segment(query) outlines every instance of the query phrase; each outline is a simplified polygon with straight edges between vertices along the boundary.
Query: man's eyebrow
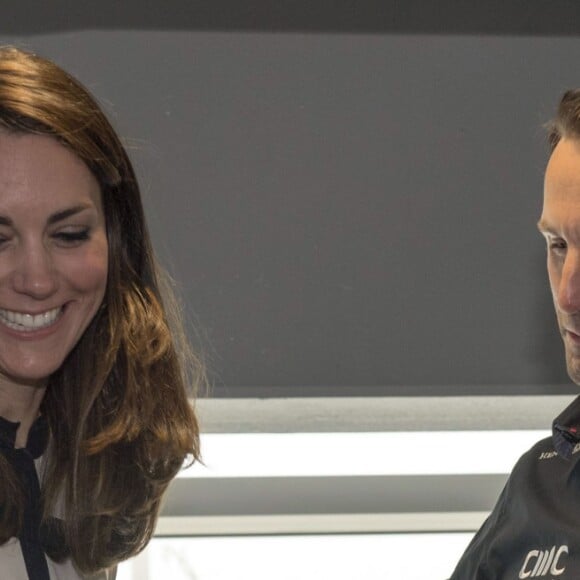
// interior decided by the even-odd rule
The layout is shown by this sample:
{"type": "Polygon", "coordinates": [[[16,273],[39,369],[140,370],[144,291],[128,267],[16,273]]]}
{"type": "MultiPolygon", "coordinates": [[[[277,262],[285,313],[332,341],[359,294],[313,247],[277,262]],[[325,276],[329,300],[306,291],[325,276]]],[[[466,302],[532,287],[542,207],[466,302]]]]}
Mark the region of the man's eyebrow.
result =
{"type": "Polygon", "coordinates": [[[549,233],[555,233],[554,231],[544,220],[540,219],[537,223],[537,227],[541,234],[549,233]]]}

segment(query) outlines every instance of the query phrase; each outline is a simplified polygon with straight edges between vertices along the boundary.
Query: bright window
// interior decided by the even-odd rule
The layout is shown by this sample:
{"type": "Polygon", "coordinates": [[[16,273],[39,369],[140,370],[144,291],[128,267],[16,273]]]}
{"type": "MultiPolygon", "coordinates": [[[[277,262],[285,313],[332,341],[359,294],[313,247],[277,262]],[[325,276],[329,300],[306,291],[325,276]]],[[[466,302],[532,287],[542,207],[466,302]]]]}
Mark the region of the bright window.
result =
{"type": "Polygon", "coordinates": [[[473,534],[469,533],[447,533],[443,534],[382,534],[299,536],[254,536],[187,538],[157,538],[152,541],[146,551],[135,559],[121,565],[117,580],[262,580],[352,580],[356,579],[373,580],[399,579],[412,580],[444,580],[449,576],[473,534]]]}

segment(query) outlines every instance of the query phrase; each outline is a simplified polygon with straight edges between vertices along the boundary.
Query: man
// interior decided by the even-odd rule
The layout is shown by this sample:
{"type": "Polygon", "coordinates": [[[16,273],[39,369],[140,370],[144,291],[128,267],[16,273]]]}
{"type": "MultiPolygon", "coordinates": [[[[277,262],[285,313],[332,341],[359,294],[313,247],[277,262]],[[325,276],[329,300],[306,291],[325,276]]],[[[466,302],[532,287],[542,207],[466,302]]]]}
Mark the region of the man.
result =
{"type": "MultiPolygon", "coordinates": [[[[518,461],[493,511],[474,538],[454,571],[451,580],[541,579],[580,579],[580,397],[554,420],[552,437],[540,441],[518,461]]],[[[559,328],[564,342],[568,374],[574,382],[580,385],[580,90],[566,92],[561,101],[556,118],[551,127],[549,139],[552,151],[545,174],[543,210],[538,226],[547,243],[547,269],[559,328]]]]}

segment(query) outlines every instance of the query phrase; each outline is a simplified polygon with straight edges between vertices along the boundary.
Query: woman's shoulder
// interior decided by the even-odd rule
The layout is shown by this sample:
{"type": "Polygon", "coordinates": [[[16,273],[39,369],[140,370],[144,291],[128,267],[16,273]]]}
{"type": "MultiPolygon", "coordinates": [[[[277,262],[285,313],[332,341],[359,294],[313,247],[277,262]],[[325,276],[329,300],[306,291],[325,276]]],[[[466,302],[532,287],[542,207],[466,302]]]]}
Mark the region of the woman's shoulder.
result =
{"type": "MultiPolygon", "coordinates": [[[[16,538],[12,538],[0,546],[0,569],[2,572],[2,578],[10,578],[10,580],[29,580],[29,579],[19,540],[16,538]]],[[[76,570],[70,559],[58,563],[47,558],[50,580],[115,580],[116,576],[116,568],[98,573],[94,575],[88,576],[83,575],[76,570]]]]}
{"type": "Polygon", "coordinates": [[[77,571],[73,565],[70,559],[60,563],[56,563],[48,559],[49,569],[51,580],[115,580],[116,576],[116,567],[113,569],[103,571],[90,576],[84,576],[77,571]]]}

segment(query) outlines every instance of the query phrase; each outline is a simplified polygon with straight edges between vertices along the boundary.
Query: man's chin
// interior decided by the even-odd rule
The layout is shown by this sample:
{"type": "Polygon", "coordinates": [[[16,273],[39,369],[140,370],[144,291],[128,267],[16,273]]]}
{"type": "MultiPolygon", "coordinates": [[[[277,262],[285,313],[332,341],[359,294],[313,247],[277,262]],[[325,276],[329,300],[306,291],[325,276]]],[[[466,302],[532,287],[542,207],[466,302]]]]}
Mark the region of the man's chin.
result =
{"type": "Polygon", "coordinates": [[[580,386],[580,359],[577,357],[567,357],[567,371],[570,378],[575,384],[580,386]]]}

